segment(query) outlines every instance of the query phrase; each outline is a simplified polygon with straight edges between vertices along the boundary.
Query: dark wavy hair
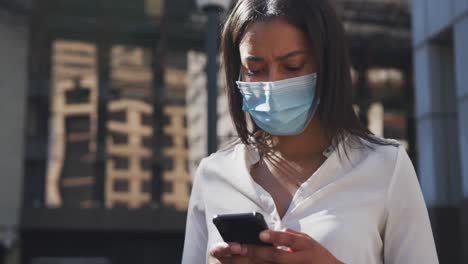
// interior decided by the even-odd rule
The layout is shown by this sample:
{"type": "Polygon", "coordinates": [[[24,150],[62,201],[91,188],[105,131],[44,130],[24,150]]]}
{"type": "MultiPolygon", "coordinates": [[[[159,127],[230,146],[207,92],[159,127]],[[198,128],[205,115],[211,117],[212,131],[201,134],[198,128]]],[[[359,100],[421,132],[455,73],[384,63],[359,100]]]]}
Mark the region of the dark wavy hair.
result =
{"type": "Polygon", "coordinates": [[[239,76],[241,65],[239,46],[240,42],[247,27],[256,22],[264,22],[279,17],[283,18],[306,34],[310,44],[312,53],[318,64],[317,94],[321,102],[318,109],[321,124],[325,131],[326,135],[334,147],[345,138],[362,146],[362,139],[375,144],[384,145],[389,143],[378,138],[362,125],[354,112],[352,105],[351,66],[345,36],[344,28],[332,3],[328,0],[239,0],[225,22],[221,38],[221,49],[226,79],[226,89],[230,113],[240,140],[245,144],[266,146],[270,143],[271,135],[261,129],[252,122],[254,128],[249,131],[246,115],[242,110],[243,98],[237,87],[236,82],[239,76]]]}

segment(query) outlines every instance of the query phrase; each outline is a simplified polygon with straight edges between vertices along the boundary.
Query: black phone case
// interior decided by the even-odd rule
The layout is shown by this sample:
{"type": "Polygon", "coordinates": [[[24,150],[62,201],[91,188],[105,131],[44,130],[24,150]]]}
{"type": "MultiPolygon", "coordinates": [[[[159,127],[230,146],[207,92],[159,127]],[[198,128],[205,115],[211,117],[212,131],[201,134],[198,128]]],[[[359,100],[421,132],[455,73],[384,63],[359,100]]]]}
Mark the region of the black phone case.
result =
{"type": "Polygon", "coordinates": [[[263,230],[269,229],[267,225],[262,214],[257,212],[251,212],[253,213],[230,214],[223,214],[214,216],[213,221],[218,230],[222,237],[225,242],[236,242],[242,244],[247,244],[263,246],[271,246],[273,245],[264,242],[259,239],[259,235],[263,230]]]}

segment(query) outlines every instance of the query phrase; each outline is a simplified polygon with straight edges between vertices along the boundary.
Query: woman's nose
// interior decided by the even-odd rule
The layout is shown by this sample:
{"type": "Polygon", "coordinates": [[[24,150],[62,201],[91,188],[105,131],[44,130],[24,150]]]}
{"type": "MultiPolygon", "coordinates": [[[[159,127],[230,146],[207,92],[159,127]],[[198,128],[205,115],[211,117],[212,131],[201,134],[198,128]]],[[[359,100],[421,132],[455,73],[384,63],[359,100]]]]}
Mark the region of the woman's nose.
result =
{"type": "Polygon", "coordinates": [[[274,81],[278,81],[284,79],[284,75],[283,77],[281,73],[279,70],[273,69],[269,71],[268,77],[268,81],[270,82],[274,81]]]}

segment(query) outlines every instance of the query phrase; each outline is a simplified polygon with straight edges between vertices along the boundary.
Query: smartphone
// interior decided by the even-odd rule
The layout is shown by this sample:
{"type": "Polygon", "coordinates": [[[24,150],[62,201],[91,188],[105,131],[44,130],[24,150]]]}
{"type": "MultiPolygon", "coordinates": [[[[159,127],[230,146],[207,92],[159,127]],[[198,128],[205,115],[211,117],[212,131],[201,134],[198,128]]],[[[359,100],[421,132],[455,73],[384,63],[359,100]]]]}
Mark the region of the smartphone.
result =
{"type": "Polygon", "coordinates": [[[259,235],[263,230],[269,229],[267,225],[262,214],[257,212],[250,212],[252,213],[229,214],[221,214],[213,216],[213,223],[217,228],[222,237],[225,242],[236,242],[242,244],[248,244],[262,246],[272,246],[272,244],[266,243],[259,239],[259,235]]]}

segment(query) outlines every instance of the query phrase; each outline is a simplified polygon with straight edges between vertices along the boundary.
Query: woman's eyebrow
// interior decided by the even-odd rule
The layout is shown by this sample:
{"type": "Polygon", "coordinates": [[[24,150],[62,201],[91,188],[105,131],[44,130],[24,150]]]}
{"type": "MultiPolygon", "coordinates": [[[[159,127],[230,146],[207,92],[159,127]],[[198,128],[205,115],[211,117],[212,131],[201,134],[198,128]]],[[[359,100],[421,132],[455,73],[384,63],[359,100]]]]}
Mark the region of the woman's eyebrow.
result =
{"type": "MultiPolygon", "coordinates": [[[[279,61],[287,59],[291,57],[292,57],[305,54],[308,52],[300,50],[296,50],[294,51],[288,52],[287,54],[278,56],[274,59],[278,61],[279,61]]],[[[261,57],[252,55],[250,55],[244,58],[244,59],[248,61],[262,62],[265,60],[261,57]]]]}
{"type": "Polygon", "coordinates": [[[294,56],[306,54],[306,51],[298,50],[294,50],[296,51],[292,51],[284,55],[279,56],[274,59],[281,61],[282,60],[283,60],[287,59],[291,57],[295,57],[294,56]]]}
{"type": "Polygon", "coordinates": [[[245,60],[250,61],[261,62],[265,60],[261,57],[256,56],[252,55],[248,55],[250,56],[245,57],[245,60]]]}

